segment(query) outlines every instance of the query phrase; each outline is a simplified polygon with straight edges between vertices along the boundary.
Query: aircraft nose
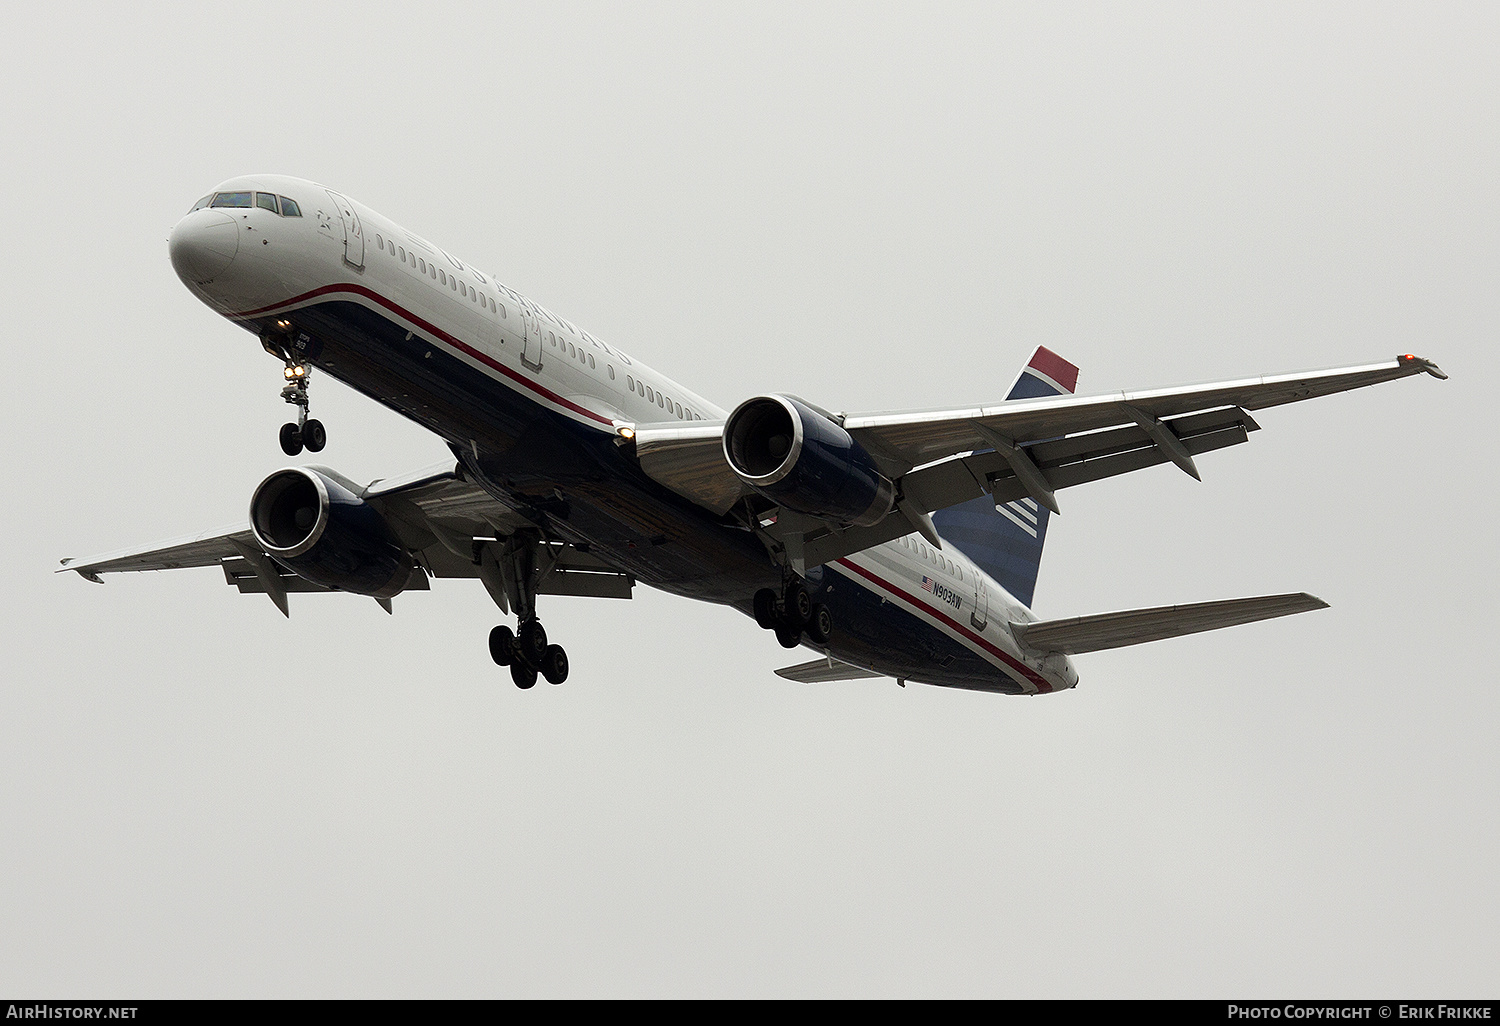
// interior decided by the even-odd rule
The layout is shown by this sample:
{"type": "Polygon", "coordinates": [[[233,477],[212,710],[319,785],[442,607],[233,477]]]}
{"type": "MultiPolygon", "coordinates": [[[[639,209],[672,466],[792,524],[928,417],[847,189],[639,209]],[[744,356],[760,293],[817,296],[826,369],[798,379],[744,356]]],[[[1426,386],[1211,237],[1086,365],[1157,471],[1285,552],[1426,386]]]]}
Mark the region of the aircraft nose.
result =
{"type": "Polygon", "coordinates": [[[185,282],[201,284],[212,280],[229,267],[237,254],[239,227],[231,216],[219,210],[203,209],[191,213],[176,224],[169,237],[169,256],[174,269],[185,282]]]}

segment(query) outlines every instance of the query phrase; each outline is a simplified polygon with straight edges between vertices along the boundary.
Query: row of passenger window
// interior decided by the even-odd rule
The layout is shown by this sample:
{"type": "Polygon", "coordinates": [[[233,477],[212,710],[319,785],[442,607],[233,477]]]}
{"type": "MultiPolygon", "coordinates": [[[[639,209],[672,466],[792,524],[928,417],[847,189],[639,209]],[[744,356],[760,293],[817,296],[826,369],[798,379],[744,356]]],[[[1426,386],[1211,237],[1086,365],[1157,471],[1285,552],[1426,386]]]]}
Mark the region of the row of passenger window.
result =
{"type": "Polygon", "coordinates": [[[693,412],[690,408],[685,409],[681,404],[667,397],[641,380],[635,379],[630,375],[626,375],[627,388],[631,390],[636,394],[646,398],[648,402],[655,402],[658,406],[675,415],[678,419],[693,420],[703,420],[702,416],[693,412]]]}
{"type": "Polygon", "coordinates": [[[302,217],[300,208],[296,202],[288,197],[263,192],[241,191],[212,193],[199,200],[193,207],[190,213],[206,207],[243,209],[260,208],[285,217],[302,217]]]}
{"type": "Polygon", "coordinates": [[[953,561],[945,558],[934,549],[929,549],[926,545],[919,542],[912,536],[906,536],[899,539],[899,543],[913,552],[923,559],[935,564],[939,569],[945,569],[948,573],[961,581],[965,579],[964,571],[961,565],[955,565],[953,561]]]}
{"type": "Polygon", "coordinates": [[[424,275],[466,298],[478,306],[485,307],[505,320],[508,316],[504,303],[497,304],[493,297],[482,295],[474,288],[438,266],[435,262],[429,262],[414,251],[409,252],[393,240],[387,240],[378,232],[375,238],[379,249],[424,275]]]}
{"type": "MultiPolygon", "coordinates": [[[[479,294],[475,289],[413,251],[408,252],[403,246],[376,233],[377,248],[403,263],[483,307],[485,305],[502,319],[508,319],[506,304],[497,303],[493,297],[479,294]]],[[[680,419],[689,420],[703,420],[702,416],[670,399],[627,373],[627,388],[680,419]]],[[[598,370],[594,356],[564,338],[560,339],[555,332],[547,330],[549,344],[592,370],[598,370]]],[[[579,329],[578,334],[606,351],[617,352],[579,329]]],[[[606,369],[610,380],[617,379],[613,366],[607,364],[606,369]]],[[[631,362],[623,353],[617,353],[627,363],[631,362]]]]}

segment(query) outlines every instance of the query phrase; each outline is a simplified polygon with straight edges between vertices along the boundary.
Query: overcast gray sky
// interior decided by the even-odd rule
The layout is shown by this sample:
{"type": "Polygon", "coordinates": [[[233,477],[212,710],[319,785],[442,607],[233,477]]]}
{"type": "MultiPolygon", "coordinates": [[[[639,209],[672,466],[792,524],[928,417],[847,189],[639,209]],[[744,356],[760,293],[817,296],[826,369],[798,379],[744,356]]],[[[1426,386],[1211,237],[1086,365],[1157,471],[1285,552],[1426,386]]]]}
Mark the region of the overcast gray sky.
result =
{"type": "MultiPolygon", "coordinates": [[[[1298,3],[1247,4],[687,5],[22,5],[6,17],[0,270],[8,320],[0,758],[0,992],[41,996],[897,995],[1494,997],[1500,977],[1494,401],[1500,274],[1500,9],[1493,4],[1298,3]],[[632,603],[550,598],[542,613],[573,662],[568,683],[521,693],[486,656],[485,632],[501,619],[476,581],[396,598],[394,618],[355,596],[294,596],[291,621],[208,570],[115,577],[103,589],[51,571],[60,559],[173,537],[241,518],[254,484],[279,465],[279,368],[252,339],[196,302],[170,270],[165,234],[195,200],[223,178],[262,170],[314,178],[367,203],[725,406],[773,389],[853,412],[994,400],[1037,343],[1080,364],[1082,393],[1427,355],[1450,373],[1265,412],[1251,444],[1201,458],[1202,484],[1164,467],[1062,493],[1035,599],[1042,617],[1303,589],[1333,606],[1304,616],[1078,659],[1080,688],[1032,701],[870,680],[802,688],[771,674],[791,658],[745,617],[641,589],[632,603]]],[[[365,481],[444,459],[437,440],[324,377],[313,397],[332,439],[318,460],[365,481]]]]}

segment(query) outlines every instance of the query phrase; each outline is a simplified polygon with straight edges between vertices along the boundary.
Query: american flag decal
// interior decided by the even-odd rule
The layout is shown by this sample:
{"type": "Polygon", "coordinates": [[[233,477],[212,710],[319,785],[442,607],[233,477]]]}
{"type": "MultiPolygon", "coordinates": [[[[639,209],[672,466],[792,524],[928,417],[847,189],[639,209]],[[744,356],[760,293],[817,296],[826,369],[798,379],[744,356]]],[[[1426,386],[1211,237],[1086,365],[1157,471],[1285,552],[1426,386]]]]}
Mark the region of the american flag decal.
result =
{"type": "Polygon", "coordinates": [[[960,608],[962,604],[962,599],[952,588],[924,575],[922,579],[922,589],[956,608],[960,608]]]}

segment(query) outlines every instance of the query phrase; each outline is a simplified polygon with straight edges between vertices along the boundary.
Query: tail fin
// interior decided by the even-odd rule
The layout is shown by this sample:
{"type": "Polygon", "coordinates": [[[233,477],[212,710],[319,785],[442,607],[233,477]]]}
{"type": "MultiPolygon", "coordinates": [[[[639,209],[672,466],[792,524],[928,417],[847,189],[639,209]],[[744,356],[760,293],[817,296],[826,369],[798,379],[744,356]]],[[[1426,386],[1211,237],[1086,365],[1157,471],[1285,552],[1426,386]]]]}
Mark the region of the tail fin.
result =
{"type": "MultiPolygon", "coordinates": [[[[958,547],[993,579],[1029,608],[1032,603],[1050,513],[1028,497],[996,507],[988,496],[983,496],[931,514],[940,537],[958,547]]],[[[1006,400],[1035,398],[1075,392],[1079,368],[1044,347],[1039,346],[1012,386],[1006,400]]]]}

